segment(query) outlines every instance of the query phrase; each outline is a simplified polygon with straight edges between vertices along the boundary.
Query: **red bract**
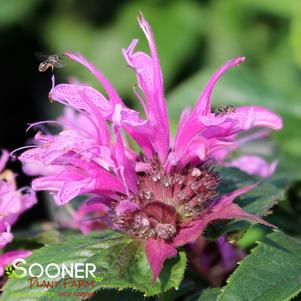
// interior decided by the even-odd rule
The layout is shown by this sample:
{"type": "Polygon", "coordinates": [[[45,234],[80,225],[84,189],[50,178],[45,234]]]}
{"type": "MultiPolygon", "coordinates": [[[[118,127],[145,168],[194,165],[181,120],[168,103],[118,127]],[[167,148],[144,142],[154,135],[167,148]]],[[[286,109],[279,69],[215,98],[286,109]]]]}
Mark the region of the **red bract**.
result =
{"type": "Polygon", "coordinates": [[[34,180],[32,185],[35,190],[47,190],[52,192],[57,205],[63,205],[79,195],[88,194],[92,197],[86,204],[101,204],[105,207],[99,219],[112,228],[129,234],[145,243],[148,261],[153,272],[153,282],[157,279],[165,260],[177,254],[176,248],[195,240],[201,235],[208,224],[217,220],[232,219],[246,219],[266,224],[262,219],[245,212],[237,205],[233,203],[234,199],[252,189],[255,185],[239,189],[227,195],[221,195],[216,191],[221,177],[214,170],[209,160],[218,158],[237,146],[236,134],[257,127],[262,127],[278,130],[282,128],[282,120],[278,115],[262,107],[248,106],[233,108],[224,108],[212,113],[210,107],[210,97],[214,86],[219,78],[226,70],[243,62],[245,58],[237,57],[229,61],[214,74],[201,94],[194,108],[185,110],[182,115],[174,141],[170,140],[167,112],[163,89],[163,78],[152,32],[146,20],[141,16],[138,21],[149,43],[150,55],[134,50],[139,40],[133,40],[129,47],[122,52],[128,64],[136,73],[139,89],[133,89],[144,110],[145,119],[140,117],[139,113],[127,107],[109,81],[85,58],[79,53],[68,52],[64,54],[70,59],[84,66],[100,81],[106,93],[106,97],[90,86],[82,84],[64,84],[54,85],[48,95],[51,99],[72,108],[75,112],[58,121],[64,128],[59,134],[53,135],[38,133],[36,137],[36,147],[23,153],[20,158],[26,165],[26,169],[39,174],[38,170],[44,169],[43,175],[34,180]],[[124,134],[129,135],[140,147],[141,153],[137,153],[126,144],[124,134]]]}

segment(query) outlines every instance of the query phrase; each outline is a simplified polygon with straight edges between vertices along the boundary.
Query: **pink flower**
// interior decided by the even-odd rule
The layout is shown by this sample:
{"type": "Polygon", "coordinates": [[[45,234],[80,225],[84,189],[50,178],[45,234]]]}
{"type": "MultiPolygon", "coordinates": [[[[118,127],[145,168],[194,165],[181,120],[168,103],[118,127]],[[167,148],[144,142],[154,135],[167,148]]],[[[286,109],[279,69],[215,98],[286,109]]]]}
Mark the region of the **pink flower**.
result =
{"type": "Polygon", "coordinates": [[[94,203],[92,199],[90,201],[82,203],[76,211],[71,213],[72,219],[71,223],[66,223],[62,225],[68,228],[79,229],[83,234],[87,234],[91,232],[91,231],[102,230],[106,229],[107,227],[106,223],[102,221],[99,217],[105,217],[107,214],[107,207],[103,204],[98,202],[94,203]]]}
{"type": "MultiPolygon", "coordinates": [[[[278,160],[275,160],[269,163],[262,158],[257,155],[242,155],[231,160],[227,158],[233,150],[225,148],[216,150],[212,155],[218,165],[219,164],[229,167],[236,167],[249,174],[265,178],[269,177],[273,175],[276,169],[278,164],[278,160]]],[[[267,138],[270,134],[269,130],[263,129],[265,130],[259,130],[251,134],[247,133],[244,137],[237,137],[237,135],[234,135],[228,139],[231,139],[235,143],[235,147],[239,147],[249,142],[267,138]]]]}
{"type": "Polygon", "coordinates": [[[187,245],[188,264],[192,267],[193,271],[194,270],[202,276],[209,282],[211,286],[217,287],[222,285],[228,276],[235,268],[237,264],[245,255],[244,251],[240,249],[235,245],[227,242],[224,236],[222,236],[215,241],[206,240],[202,237],[196,241],[192,243],[187,245]]]}
{"type": "MultiPolygon", "coordinates": [[[[11,226],[16,222],[20,215],[28,209],[32,207],[36,202],[35,193],[29,188],[24,187],[18,190],[16,185],[15,176],[10,170],[4,170],[6,163],[8,159],[9,155],[7,151],[3,151],[2,155],[0,158],[0,249],[3,249],[8,243],[12,242],[13,238],[13,234],[11,232],[11,226]]],[[[14,254],[22,257],[24,255],[29,254],[30,251],[21,250],[19,251],[14,251],[10,252],[0,255],[0,276],[4,275],[3,274],[3,269],[7,262],[7,260],[11,260],[11,259],[14,254]]]]}
{"type": "Polygon", "coordinates": [[[270,164],[261,158],[257,156],[251,155],[244,155],[246,156],[241,156],[229,162],[224,163],[225,166],[234,167],[236,167],[244,171],[249,174],[253,175],[257,175],[263,178],[269,177],[270,176],[274,173],[277,166],[278,162],[279,161],[275,160],[271,163],[270,164]]]}
{"type": "Polygon", "coordinates": [[[245,58],[237,57],[229,61],[214,74],[201,94],[194,108],[185,110],[182,115],[174,142],[171,144],[166,106],[163,89],[163,79],[152,31],[142,15],[138,21],[149,43],[150,55],[140,51],[135,51],[138,40],[134,39],[128,48],[121,50],[127,62],[136,72],[139,89],[133,89],[144,110],[145,118],[140,117],[139,113],[127,107],[109,81],[88,60],[78,53],[67,52],[65,55],[70,59],[85,66],[99,81],[106,92],[106,96],[88,85],[82,84],[64,84],[54,85],[48,95],[51,99],[74,109],[89,124],[85,126],[83,122],[69,122],[68,130],[63,124],[63,130],[57,135],[46,135],[40,132],[36,136],[37,147],[26,151],[18,158],[27,164],[37,163],[48,168],[55,167],[59,170],[37,178],[32,183],[34,190],[47,190],[52,192],[56,203],[61,205],[84,193],[93,197],[93,204],[100,204],[106,207],[107,214],[98,218],[115,230],[122,231],[145,242],[146,255],[153,273],[153,283],[157,279],[166,259],[175,256],[177,252],[176,248],[182,246],[199,238],[208,224],[218,220],[233,219],[245,219],[270,225],[260,218],[245,212],[233,202],[237,197],[253,189],[256,185],[245,187],[226,195],[219,195],[217,188],[221,177],[208,162],[219,150],[226,151],[236,147],[237,143],[234,137],[239,133],[253,128],[262,127],[278,130],[282,129],[282,121],[279,116],[265,108],[256,106],[244,106],[233,109],[229,108],[220,113],[210,113],[210,97],[214,86],[219,78],[226,70],[243,62],[245,58]],[[141,153],[134,152],[125,141],[124,135],[130,136],[140,147],[141,153]]]}
{"type": "Polygon", "coordinates": [[[0,248],[3,248],[8,243],[12,241],[13,237],[12,233],[10,231],[12,225],[16,222],[20,215],[28,209],[32,207],[36,202],[35,193],[31,189],[26,187],[19,189],[17,189],[15,178],[15,175],[9,170],[3,170],[5,166],[6,162],[8,158],[8,152],[4,150],[2,156],[0,160],[0,172],[2,172],[0,175],[0,248]]]}

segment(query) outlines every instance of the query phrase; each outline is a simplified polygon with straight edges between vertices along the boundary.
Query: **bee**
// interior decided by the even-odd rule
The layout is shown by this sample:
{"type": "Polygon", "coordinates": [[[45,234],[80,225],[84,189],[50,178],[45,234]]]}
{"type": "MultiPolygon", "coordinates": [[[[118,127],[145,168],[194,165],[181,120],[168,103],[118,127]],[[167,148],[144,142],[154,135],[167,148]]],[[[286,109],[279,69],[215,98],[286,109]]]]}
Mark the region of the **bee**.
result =
{"type": "Polygon", "coordinates": [[[225,106],[221,106],[217,107],[214,111],[214,115],[217,116],[223,116],[227,114],[228,113],[236,112],[235,111],[235,107],[231,105],[227,105],[225,106]]]}
{"type": "Polygon", "coordinates": [[[63,65],[62,59],[60,56],[56,54],[50,55],[37,54],[38,59],[42,60],[41,61],[38,68],[39,72],[44,72],[48,69],[51,68],[51,72],[52,70],[53,72],[54,68],[61,68],[65,65],[63,65]]]}

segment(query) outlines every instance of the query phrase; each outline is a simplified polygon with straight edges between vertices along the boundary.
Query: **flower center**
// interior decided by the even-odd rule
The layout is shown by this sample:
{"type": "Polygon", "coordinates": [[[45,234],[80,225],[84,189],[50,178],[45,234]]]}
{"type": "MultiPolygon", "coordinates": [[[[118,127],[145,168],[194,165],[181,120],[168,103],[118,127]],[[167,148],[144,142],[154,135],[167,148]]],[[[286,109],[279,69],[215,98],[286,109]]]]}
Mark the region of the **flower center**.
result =
{"type": "Polygon", "coordinates": [[[154,158],[150,164],[151,168],[146,172],[142,172],[138,173],[138,182],[139,194],[131,196],[112,206],[111,220],[114,228],[126,232],[131,235],[143,238],[154,238],[168,240],[172,240],[176,234],[179,226],[199,217],[206,208],[208,208],[217,195],[217,188],[219,181],[219,175],[209,164],[204,163],[196,167],[186,167],[182,170],[173,170],[169,173],[165,172],[158,159],[154,158]],[[120,215],[119,208],[123,201],[128,210],[124,210],[120,215]]]}

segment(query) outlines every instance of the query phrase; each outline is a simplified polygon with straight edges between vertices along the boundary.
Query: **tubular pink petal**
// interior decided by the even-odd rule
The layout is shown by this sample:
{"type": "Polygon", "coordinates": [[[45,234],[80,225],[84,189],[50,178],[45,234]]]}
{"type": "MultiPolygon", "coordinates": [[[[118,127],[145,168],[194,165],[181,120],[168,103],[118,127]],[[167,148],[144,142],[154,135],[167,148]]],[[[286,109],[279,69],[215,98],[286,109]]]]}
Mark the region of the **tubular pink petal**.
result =
{"type": "Polygon", "coordinates": [[[238,145],[243,145],[247,143],[261,139],[264,139],[269,137],[271,133],[272,132],[268,129],[262,129],[250,134],[248,134],[242,137],[237,140],[238,145]]]}
{"type": "Polygon", "coordinates": [[[145,113],[147,119],[149,118],[148,109],[144,99],[143,98],[139,93],[134,85],[133,89],[134,93],[139,101],[140,101],[141,104],[145,113]]]}
{"type": "Polygon", "coordinates": [[[140,26],[144,32],[149,44],[151,55],[153,66],[153,83],[155,91],[152,92],[157,96],[157,100],[163,119],[164,120],[161,120],[167,124],[164,124],[168,126],[168,122],[166,104],[163,91],[163,81],[161,69],[159,59],[156,48],[152,31],[150,26],[141,13],[140,19],[139,17],[138,20],[140,26]]]}
{"type": "Polygon", "coordinates": [[[211,109],[210,100],[213,89],[218,80],[223,74],[226,71],[230,68],[238,65],[245,61],[245,57],[242,57],[238,56],[228,61],[219,69],[214,74],[208,82],[200,96],[196,104],[195,109],[194,109],[197,115],[206,115],[211,112],[210,111],[211,109]]]}
{"type": "Polygon", "coordinates": [[[215,130],[214,134],[215,136],[219,130],[219,136],[230,136],[242,131],[248,130],[255,127],[264,127],[269,128],[274,130],[278,130],[282,129],[283,124],[281,119],[278,115],[271,111],[265,108],[257,106],[245,106],[236,108],[234,112],[232,112],[220,117],[213,115],[215,114],[201,115],[199,116],[199,120],[203,126],[208,127],[212,127],[211,131],[215,130]]]}
{"type": "Polygon", "coordinates": [[[138,40],[134,39],[127,50],[123,49],[122,52],[129,66],[133,68],[136,72],[137,79],[139,86],[144,93],[146,104],[139,98],[145,108],[146,113],[152,127],[152,135],[151,140],[154,148],[162,163],[166,162],[169,146],[169,133],[168,118],[166,106],[163,89],[163,83],[162,74],[153,36],[149,25],[142,15],[138,20],[140,26],[144,32],[148,41],[150,49],[151,57],[145,53],[140,51],[134,53],[134,49],[137,44],[138,40]]]}
{"type": "Polygon", "coordinates": [[[243,130],[247,130],[253,127],[264,127],[269,128],[275,130],[279,130],[283,128],[283,123],[281,117],[273,112],[263,107],[257,106],[246,106],[237,108],[233,114],[235,117],[235,119],[241,122],[243,130]]]}
{"type": "Polygon", "coordinates": [[[174,148],[176,153],[178,154],[182,153],[185,147],[197,134],[201,134],[204,128],[200,122],[195,114],[191,113],[189,116],[188,113],[185,117],[185,121],[182,117],[182,121],[179,125],[177,129],[174,144],[174,148]]]}
{"type": "Polygon", "coordinates": [[[126,156],[124,143],[121,136],[120,131],[117,126],[116,128],[115,126],[116,144],[116,150],[115,155],[116,161],[119,171],[121,171],[120,167],[122,167],[122,169],[123,173],[121,174],[120,175],[128,192],[130,191],[136,193],[138,192],[137,185],[137,178],[135,170],[135,167],[132,161],[129,160],[126,156]]]}
{"type": "Polygon", "coordinates": [[[118,104],[123,104],[123,102],[117,92],[113,87],[112,85],[107,79],[100,71],[96,69],[96,67],[83,56],[79,53],[75,52],[65,52],[65,55],[70,59],[76,62],[81,64],[87,68],[99,81],[102,84],[110,99],[111,102],[115,104],[120,103],[118,104]]]}
{"type": "Polygon", "coordinates": [[[64,183],[61,188],[58,194],[57,199],[60,203],[61,205],[66,203],[70,201],[80,194],[90,183],[89,179],[87,179],[87,180],[67,182],[64,183]]]}
{"type": "Polygon", "coordinates": [[[209,224],[210,220],[205,218],[203,218],[203,219],[190,225],[189,226],[180,228],[178,232],[176,237],[174,238],[173,245],[175,247],[179,247],[196,240],[200,237],[208,224],[209,224]]]}
{"type": "Polygon", "coordinates": [[[210,216],[210,220],[212,221],[216,220],[231,219],[242,219],[259,223],[263,224],[269,227],[276,228],[278,228],[277,227],[267,222],[261,218],[255,215],[250,214],[246,212],[236,204],[231,204],[222,209],[221,212],[217,214],[210,216]]]}
{"type": "Polygon", "coordinates": [[[167,243],[163,240],[152,239],[148,239],[146,242],[146,253],[147,259],[152,271],[153,275],[152,281],[152,285],[154,285],[163,267],[163,265],[166,259],[171,258],[177,255],[177,251],[172,245],[167,243]]]}
{"type": "Polygon", "coordinates": [[[98,191],[98,192],[105,191],[112,191],[117,192],[124,193],[124,187],[116,177],[108,172],[100,168],[96,171],[90,169],[90,174],[86,171],[73,167],[69,167],[57,175],[46,176],[38,178],[32,181],[32,185],[33,189],[37,191],[42,190],[47,190],[53,192],[55,195],[55,200],[59,206],[69,201],[73,198],[79,194],[92,193],[98,191]]]}
{"type": "Polygon", "coordinates": [[[240,188],[224,196],[220,199],[218,201],[212,208],[213,209],[209,211],[211,212],[215,212],[224,207],[232,203],[234,199],[235,199],[241,195],[246,193],[250,191],[256,187],[258,185],[256,184],[251,184],[253,185],[246,186],[242,188],[240,188]]]}
{"type": "Polygon", "coordinates": [[[208,82],[200,96],[189,118],[185,118],[185,120],[181,121],[178,127],[175,140],[175,148],[179,151],[182,145],[186,145],[196,134],[201,132],[207,125],[206,123],[202,123],[202,119],[203,117],[206,121],[209,117],[210,121],[217,124],[222,123],[222,119],[220,122],[218,119],[211,118],[210,119],[211,114],[214,117],[214,114],[210,113],[211,109],[210,99],[214,87],[218,80],[222,75],[226,71],[230,68],[238,65],[246,59],[243,57],[235,57],[224,64],[211,78],[208,82]]]}
{"type": "Polygon", "coordinates": [[[74,107],[78,109],[82,109],[93,115],[94,112],[91,109],[90,105],[83,99],[81,94],[79,93],[80,91],[86,95],[89,99],[97,108],[102,116],[105,117],[111,114],[113,109],[112,106],[100,92],[91,87],[86,85],[64,84],[60,84],[52,88],[49,94],[50,98],[55,101],[63,101],[68,103],[74,107]]]}
{"type": "Polygon", "coordinates": [[[224,151],[227,150],[234,150],[238,146],[234,142],[230,141],[226,141],[219,139],[207,139],[201,136],[196,136],[192,139],[191,139],[187,146],[184,148],[182,156],[181,155],[180,165],[184,167],[191,161],[195,158],[198,158],[200,162],[202,162],[209,158],[215,158],[214,154],[220,150],[224,151]]]}
{"type": "Polygon", "coordinates": [[[61,101],[69,104],[73,107],[78,110],[83,110],[88,113],[87,118],[95,128],[94,135],[100,143],[107,144],[109,140],[109,135],[108,128],[106,124],[104,119],[112,113],[113,109],[110,103],[97,91],[91,87],[82,85],[61,84],[56,86],[50,91],[49,96],[52,99],[60,102],[61,101]]]}
{"type": "Polygon", "coordinates": [[[251,155],[247,155],[245,156],[241,156],[231,161],[227,162],[226,162],[222,165],[229,167],[234,167],[238,168],[247,173],[251,175],[256,175],[265,178],[269,177],[274,174],[278,164],[278,160],[275,160],[271,163],[266,162],[265,160],[257,156],[251,155]]]}

